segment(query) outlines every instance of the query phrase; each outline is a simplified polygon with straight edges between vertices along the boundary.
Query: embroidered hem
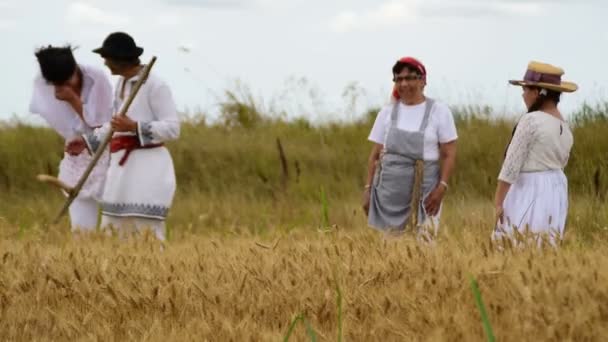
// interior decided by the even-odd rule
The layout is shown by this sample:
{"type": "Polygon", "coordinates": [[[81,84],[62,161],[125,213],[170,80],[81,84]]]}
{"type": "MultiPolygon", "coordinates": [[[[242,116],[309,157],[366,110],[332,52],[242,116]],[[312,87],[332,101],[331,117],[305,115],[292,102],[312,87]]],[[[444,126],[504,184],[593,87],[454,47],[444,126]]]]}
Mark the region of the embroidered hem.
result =
{"type": "Polygon", "coordinates": [[[169,208],[165,206],[159,205],[132,203],[113,203],[103,202],[101,205],[103,215],[122,217],[138,217],[155,219],[164,220],[168,213],[169,208]]]}

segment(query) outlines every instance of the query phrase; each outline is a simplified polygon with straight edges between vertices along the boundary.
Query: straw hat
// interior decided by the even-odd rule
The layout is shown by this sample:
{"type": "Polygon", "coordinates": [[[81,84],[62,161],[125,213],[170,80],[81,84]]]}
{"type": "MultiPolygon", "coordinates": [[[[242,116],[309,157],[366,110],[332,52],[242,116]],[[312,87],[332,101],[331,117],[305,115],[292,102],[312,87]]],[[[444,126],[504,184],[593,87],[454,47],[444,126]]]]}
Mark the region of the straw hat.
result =
{"type": "Polygon", "coordinates": [[[579,87],[574,83],[561,80],[561,77],[564,73],[563,69],[549,64],[535,61],[531,61],[528,65],[527,70],[522,80],[509,80],[510,84],[521,86],[534,86],[560,92],[575,92],[579,87]]]}

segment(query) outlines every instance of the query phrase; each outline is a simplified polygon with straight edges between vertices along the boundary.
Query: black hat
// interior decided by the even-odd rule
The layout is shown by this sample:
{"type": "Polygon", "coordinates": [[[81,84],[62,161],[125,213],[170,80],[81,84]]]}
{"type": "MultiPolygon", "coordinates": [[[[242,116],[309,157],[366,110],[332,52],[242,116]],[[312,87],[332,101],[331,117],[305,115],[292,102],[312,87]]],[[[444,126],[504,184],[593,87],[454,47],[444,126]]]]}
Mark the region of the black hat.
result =
{"type": "Polygon", "coordinates": [[[139,57],[143,52],[143,48],[136,46],[134,39],[129,35],[123,32],[113,32],[103,42],[102,47],[93,50],[93,52],[99,54],[103,57],[121,60],[126,60],[139,57]]]}

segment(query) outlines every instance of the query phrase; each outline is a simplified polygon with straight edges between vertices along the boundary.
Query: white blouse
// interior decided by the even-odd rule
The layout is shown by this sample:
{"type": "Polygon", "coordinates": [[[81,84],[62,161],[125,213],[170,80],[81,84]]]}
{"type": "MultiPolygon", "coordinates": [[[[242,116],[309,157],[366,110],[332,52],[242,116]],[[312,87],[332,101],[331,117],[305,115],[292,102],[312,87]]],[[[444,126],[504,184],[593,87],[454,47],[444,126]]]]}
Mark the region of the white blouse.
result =
{"type": "Polygon", "coordinates": [[[567,164],[573,143],[573,136],[567,123],[549,114],[540,111],[524,114],[520,120],[509,147],[498,179],[513,185],[521,172],[534,172],[563,169],[567,164]]]}
{"type": "MultiPolygon", "coordinates": [[[[436,101],[431,110],[428,124],[424,133],[423,159],[432,161],[440,159],[440,144],[451,142],[458,139],[457,131],[452,113],[448,106],[440,102],[436,101]]],[[[400,102],[399,103],[398,111],[397,128],[406,131],[418,131],[424,117],[426,106],[426,101],[417,105],[406,105],[400,102]]],[[[387,132],[391,124],[391,116],[394,104],[389,104],[378,113],[368,139],[373,142],[384,145],[387,132]]]]}

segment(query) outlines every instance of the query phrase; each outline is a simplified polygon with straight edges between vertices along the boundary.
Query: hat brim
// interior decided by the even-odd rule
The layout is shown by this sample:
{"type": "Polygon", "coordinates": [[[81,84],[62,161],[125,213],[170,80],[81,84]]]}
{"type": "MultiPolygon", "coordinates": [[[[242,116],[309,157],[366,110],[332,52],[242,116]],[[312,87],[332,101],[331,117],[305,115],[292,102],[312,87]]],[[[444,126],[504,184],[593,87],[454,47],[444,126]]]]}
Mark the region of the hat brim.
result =
{"type": "Polygon", "coordinates": [[[122,60],[127,59],[136,58],[140,57],[143,53],[143,48],[139,47],[136,47],[132,54],[123,54],[108,50],[103,47],[100,47],[93,50],[92,51],[92,52],[100,55],[105,58],[112,58],[122,60]]]}
{"type": "Polygon", "coordinates": [[[566,92],[570,93],[575,91],[579,88],[575,83],[563,81],[560,85],[553,84],[549,83],[539,82],[532,82],[520,80],[509,80],[510,84],[518,86],[534,86],[551,90],[559,92],[566,92]]]}

